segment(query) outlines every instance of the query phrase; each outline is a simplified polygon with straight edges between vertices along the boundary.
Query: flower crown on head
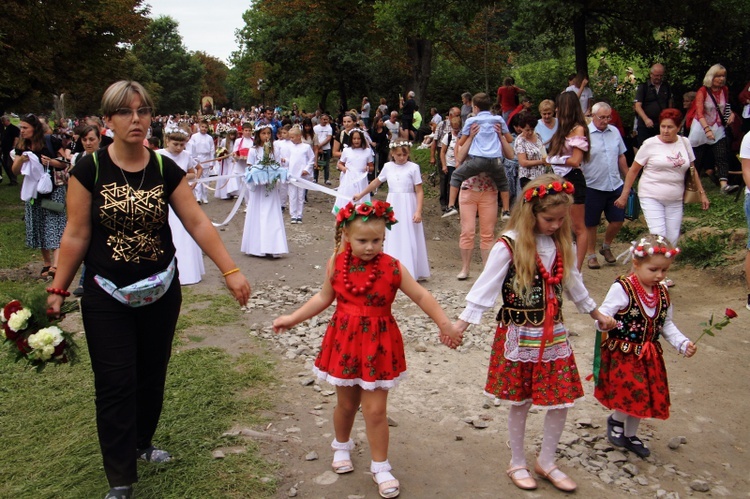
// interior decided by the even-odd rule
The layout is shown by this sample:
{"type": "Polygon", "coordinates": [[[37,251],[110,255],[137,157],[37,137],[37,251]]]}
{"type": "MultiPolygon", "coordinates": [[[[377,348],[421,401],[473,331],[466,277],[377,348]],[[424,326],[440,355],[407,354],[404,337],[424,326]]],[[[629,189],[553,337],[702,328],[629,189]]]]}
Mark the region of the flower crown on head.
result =
{"type": "Polygon", "coordinates": [[[381,218],[385,220],[387,229],[390,229],[393,224],[397,223],[394,210],[390,204],[386,202],[376,200],[372,202],[366,202],[356,205],[350,202],[343,207],[336,210],[336,227],[343,226],[352,221],[357,217],[361,217],[363,221],[367,221],[370,217],[381,218]]]}
{"type": "Polygon", "coordinates": [[[355,127],[353,128],[347,132],[347,135],[351,135],[352,133],[356,131],[359,132],[364,135],[366,134],[366,131],[358,127],[355,127]]]}
{"type": "Polygon", "coordinates": [[[541,199],[550,194],[564,193],[569,194],[574,194],[574,187],[572,183],[565,181],[562,182],[556,181],[545,185],[540,185],[532,189],[526,190],[523,195],[524,199],[524,202],[531,202],[535,197],[541,199]]]}
{"type": "Polygon", "coordinates": [[[167,135],[176,134],[180,134],[185,136],[186,138],[190,135],[188,131],[176,125],[171,125],[173,126],[167,126],[163,132],[167,135]]]}
{"type": "Polygon", "coordinates": [[[268,128],[273,130],[273,126],[270,124],[258,124],[254,129],[255,132],[257,132],[265,128],[268,128]]]}
{"type": "Polygon", "coordinates": [[[389,144],[389,148],[392,149],[400,147],[407,147],[411,148],[412,147],[412,143],[408,141],[395,141],[397,142],[392,142],[389,144]]]}
{"type": "Polygon", "coordinates": [[[672,248],[668,247],[667,242],[663,236],[658,236],[655,243],[653,243],[646,238],[642,238],[638,241],[632,241],[630,251],[633,256],[639,258],[644,258],[648,256],[659,254],[663,255],[669,259],[675,256],[681,252],[680,248],[676,247],[672,248]]]}

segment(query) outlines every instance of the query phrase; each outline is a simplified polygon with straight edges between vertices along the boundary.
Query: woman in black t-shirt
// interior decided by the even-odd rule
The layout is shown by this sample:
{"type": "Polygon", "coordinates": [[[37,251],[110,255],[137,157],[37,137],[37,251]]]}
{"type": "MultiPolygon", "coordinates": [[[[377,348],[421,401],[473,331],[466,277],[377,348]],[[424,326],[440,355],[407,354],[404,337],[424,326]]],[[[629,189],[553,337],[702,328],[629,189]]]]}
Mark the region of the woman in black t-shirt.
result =
{"type": "Polygon", "coordinates": [[[68,212],[69,220],[62,239],[59,268],[49,292],[48,304],[53,314],[58,313],[67,290],[82,260],[87,264],[81,305],[85,332],[95,378],[97,425],[105,472],[111,487],[106,499],[126,499],[131,497],[137,477],[137,459],[153,462],[165,462],[171,459],[170,453],[153,447],[152,440],[161,412],[168,361],[181,302],[181,293],[174,257],[175,252],[167,218],[169,209],[174,209],[185,227],[201,248],[217,265],[225,278],[227,287],[243,307],[250,297],[250,286],[229,255],[213,225],[197,204],[182,170],[169,158],[159,156],[142,145],[152,116],[153,102],[141,84],[121,80],[109,87],[101,100],[108,128],[114,131],[114,143],[82,159],[73,170],[69,185],[68,212]]]}

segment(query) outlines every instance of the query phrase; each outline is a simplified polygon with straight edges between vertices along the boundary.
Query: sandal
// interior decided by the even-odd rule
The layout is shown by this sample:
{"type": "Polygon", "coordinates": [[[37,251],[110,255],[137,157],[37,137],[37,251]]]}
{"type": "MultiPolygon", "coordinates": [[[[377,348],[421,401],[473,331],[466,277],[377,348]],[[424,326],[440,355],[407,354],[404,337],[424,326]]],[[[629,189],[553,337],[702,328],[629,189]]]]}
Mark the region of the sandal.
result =
{"type": "Polygon", "coordinates": [[[547,480],[555,487],[559,490],[566,492],[572,492],[576,490],[577,484],[567,475],[563,472],[554,464],[549,470],[543,470],[537,461],[535,464],[535,472],[541,477],[547,480]],[[551,475],[557,470],[562,476],[556,479],[551,475]]]}
{"type": "Polygon", "coordinates": [[[509,477],[515,486],[523,490],[533,490],[537,488],[537,484],[536,480],[532,477],[530,471],[527,467],[523,466],[518,466],[510,468],[505,472],[509,477]],[[529,476],[520,478],[516,477],[516,473],[520,471],[526,471],[529,476]]]}
{"type": "Polygon", "coordinates": [[[166,463],[172,460],[172,456],[166,451],[151,446],[144,449],[140,449],[137,451],[138,459],[148,462],[157,464],[166,463]]]}
{"type": "Polygon", "coordinates": [[[54,278],[57,270],[56,266],[50,266],[48,270],[48,275],[50,278],[54,278]]]}
{"type": "Polygon", "coordinates": [[[378,476],[386,474],[392,476],[389,471],[381,471],[372,475],[374,480],[378,487],[379,495],[383,498],[396,498],[400,493],[400,484],[398,480],[393,478],[382,477],[385,479],[381,482],[378,481],[378,476]]]}
{"type": "Polygon", "coordinates": [[[52,266],[43,266],[43,267],[40,273],[40,277],[45,279],[49,277],[49,275],[48,273],[51,267],[52,266]]]}
{"type": "Polygon", "coordinates": [[[589,269],[598,269],[602,268],[596,256],[592,254],[592,255],[589,256],[587,261],[587,265],[589,269]]]}
{"type": "Polygon", "coordinates": [[[350,456],[350,451],[354,449],[355,445],[351,439],[344,443],[338,442],[335,438],[330,447],[335,451],[333,461],[331,465],[335,474],[343,474],[352,472],[354,469],[350,456]]]}

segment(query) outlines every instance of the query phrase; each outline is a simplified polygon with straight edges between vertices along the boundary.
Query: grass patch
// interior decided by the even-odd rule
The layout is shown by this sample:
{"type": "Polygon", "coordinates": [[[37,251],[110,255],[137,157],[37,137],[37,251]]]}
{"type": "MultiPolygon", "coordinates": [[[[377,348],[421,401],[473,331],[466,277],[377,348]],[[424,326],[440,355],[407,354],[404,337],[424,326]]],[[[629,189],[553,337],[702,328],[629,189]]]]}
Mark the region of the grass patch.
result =
{"type": "Polygon", "coordinates": [[[24,203],[20,198],[18,188],[9,188],[5,186],[0,186],[0,269],[20,268],[30,262],[40,259],[40,251],[30,249],[25,246],[26,229],[23,219],[24,213],[24,203]]]}
{"type": "MultiPolygon", "coordinates": [[[[260,423],[257,412],[270,406],[270,397],[265,388],[271,378],[272,364],[257,357],[247,355],[234,359],[218,349],[194,349],[174,354],[170,365],[164,409],[156,437],[158,443],[171,451],[177,459],[169,465],[158,467],[143,463],[139,464],[140,481],[136,488],[139,496],[167,498],[187,497],[271,497],[275,491],[274,480],[260,480],[274,475],[275,468],[261,459],[254,444],[220,436],[235,424],[250,425],[260,423]],[[210,451],[219,445],[248,445],[248,454],[229,456],[222,460],[213,459],[210,451]]],[[[101,497],[107,488],[96,434],[93,379],[84,340],[80,339],[82,349],[81,362],[73,366],[62,366],[39,374],[20,365],[5,362],[0,364],[1,385],[0,426],[2,430],[0,458],[3,464],[3,479],[0,483],[0,497],[47,497],[66,498],[101,497]]]]}
{"type": "MultiPolygon", "coordinates": [[[[675,264],[690,264],[698,268],[721,267],[733,263],[732,259],[728,257],[734,250],[744,250],[744,245],[736,242],[741,239],[734,233],[746,230],[746,222],[744,213],[743,194],[735,202],[735,195],[725,195],[707,179],[703,179],[703,184],[711,203],[709,210],[704,211],[698,204],[684,205],[681,235],[678,245],[682,251],[675,264]]],[[[641,237],[649,231],[642,214],[638,222],[627,221],[617,236],[618,241],[628,243],[641,237]]]]}
{"type": "Polygon", "coordinates": [[[201,294],[188,287],[182,287],[183,298],[182,309],[175,331],[179,333],[191,328],[213,326],[222,327],[240,320],[243,315],[236,302],[229,293],[201,294]]]}

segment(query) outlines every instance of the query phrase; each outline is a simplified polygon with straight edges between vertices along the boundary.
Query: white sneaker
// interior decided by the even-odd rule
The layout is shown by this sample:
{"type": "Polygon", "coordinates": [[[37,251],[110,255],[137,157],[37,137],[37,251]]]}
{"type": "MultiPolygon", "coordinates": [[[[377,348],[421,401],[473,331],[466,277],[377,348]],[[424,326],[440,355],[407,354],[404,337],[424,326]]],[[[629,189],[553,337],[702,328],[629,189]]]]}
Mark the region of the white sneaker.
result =
{"type": "Polygon", "coordinates": [[[457,215],[458,211],[455,207],[451,206],[450,206],[446,212],[442,215],[442,218],[446,218],[457,215]]]}
{"type": "Polygon", "coordinates": [[[510,219],[511,216],[510,211],[503,211],[502,214],[501,219],[502,221],[506,221],[510,219]]]}

